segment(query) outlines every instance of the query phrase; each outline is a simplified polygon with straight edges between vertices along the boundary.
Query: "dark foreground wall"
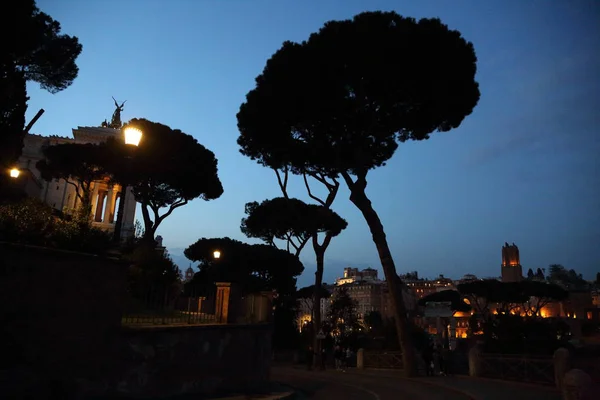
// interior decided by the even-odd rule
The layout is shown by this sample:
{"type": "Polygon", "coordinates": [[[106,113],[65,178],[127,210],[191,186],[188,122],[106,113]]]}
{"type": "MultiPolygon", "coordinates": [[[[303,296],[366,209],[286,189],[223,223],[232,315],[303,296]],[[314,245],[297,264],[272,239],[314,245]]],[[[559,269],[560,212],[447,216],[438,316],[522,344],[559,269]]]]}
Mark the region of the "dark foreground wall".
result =
{"type": "Polygon", "coordinates": [[[112,259],[42,248],[0,243],[0,392],[3,398],[55,398],[60,399],[114,396],[118,394],[145,397],[183,393],[219,393],[227,390],[244,391],[260,388],[268,379],[271,347],[271,331],[269,325],[221,325],[126,329],[121,327],[122,306],[126,291],[126,265],[112,259]]]}
{"type": "Polygon", "coordinates": [[[124,330],[122,336],[122,347],[118,362],[121,373],[115,388],[119,393],[147,397],[192,393],[215,394],[237,392],[259,391],[268,383],[271,354],[271,328],[266,325],[211,325],[203,326],[153,328],[143,328],[124,330]]]}

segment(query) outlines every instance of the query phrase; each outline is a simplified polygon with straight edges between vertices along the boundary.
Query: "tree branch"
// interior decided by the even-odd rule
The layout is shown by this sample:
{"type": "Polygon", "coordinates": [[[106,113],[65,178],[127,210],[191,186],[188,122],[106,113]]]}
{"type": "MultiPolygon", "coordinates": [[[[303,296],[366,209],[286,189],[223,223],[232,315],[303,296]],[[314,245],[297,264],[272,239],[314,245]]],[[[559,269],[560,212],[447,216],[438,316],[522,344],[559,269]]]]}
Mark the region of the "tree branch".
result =
{"type": "Polygon", "coordinates": [[[83,196],[84,195],[80,194],[79,187],[78,185],[71,181],[67,179],[65,179],[65,182],[68,184],[72,185],[75,189],[76,196],[83,202],[84,201],[83,196]]]}
{"type": "Polygon", "coordinates": [[[323,247],[323,250],[326,250],[328,247],[333,237],[333,235],[327,232],[324,240],[321,246],[322,249],[323,247]]]}
{"type": "Polygon", "coordinates": [[[146,203],[142,203],[141,208],[143,218],[145,227],[144,226],[145,231],[144,234],[145,236],[152,232],[153,224],[153,222],[150,217],[149,212],[149,205],[146,203]]]}
{"type": "Polygon", "coordinates": [[[538,299],[535,309],[534,315],[537,316],[543,308],[544,307],[551,302],[551,299],[546,299],[546,301],[543,300],[543,297],[542,299],[538,299]]]}
{"type": "Polygon", "coordinates": [[[176,208],[186,205],[189,202],[185,199],[179,199],[170,205],[169,210],[161,216],[159,212],[160,207],[156,206],[151,206],[154,213],[155,219],[153,226],[153,232],[154,234],[157,228],[163,220],[167,218],[176,208]]]}
{"type": "MultiPolygon", "coordinates": [[[[296,251],[298,250],[298,246],[294,243],[291,233],[287,232],[285,235],[287,241],[290,246],[291,245],[296,251]]],[[[289,251],[289,246],[288,247],[288,253],[289,251]]]]}
{"type": "Polygon", "coordinates": [[[324,174],[320,173],[311,173],[310,175],[323,184],[331,191],[334,187],[339,185],[339,183],[336,178],[329,178],[334,182],[332,183],[328,182],[327,178],[324,174]]]}
{"type": "Polygon", "coordinates": [[[355,183],[347,171],[341,171],[341,174],[345,182],[350,190],[352,191],[355,183]]]}
{"type": "Polygon", "coordinates": [[[318,235],[319,234],[315,233],[308,238],[312,237],[313,239],[313,246],[315,250],[319,249],[325,251],[326,251],[333,237],[330,233],[326,233],[322,244],[319,244],[318,239],[318,235]]]}
{"type": "Polygon", "coordinates": [[[275,248],[279,249],[278,247],[272,238],[267,240],[266,239],[267,244],[268,244],[275,248]]]}
{"type": "Polygon", "coordinates": [[[326,205],[325,201],[324,201],[318,197],[312,194],[308,181],[306,173],[304,173],[303,176],[303,178],[309,197],[316,201],[323,206],[326,207],[326,205]]]}
{"type": "Polygon", "coordinates": [[[287,191],[287,187],[289,174],[289,170],[287,166],[283,169],[284,179],[282,180],[280,173],[278,169],[274,169],[275,172],[277,177],[278,183],[282,192],[283,196],[287,199],[289,199],[289,197],[287,191]]]}
{"type": "Polygon", "coordinates": [[[310,236],[306,237],[304,237],[300,239],[300,243],[297,249],[296,250],[295,256],[298,257],[300,253],[305,246],[308,242],[310,240],[310,236]]]}

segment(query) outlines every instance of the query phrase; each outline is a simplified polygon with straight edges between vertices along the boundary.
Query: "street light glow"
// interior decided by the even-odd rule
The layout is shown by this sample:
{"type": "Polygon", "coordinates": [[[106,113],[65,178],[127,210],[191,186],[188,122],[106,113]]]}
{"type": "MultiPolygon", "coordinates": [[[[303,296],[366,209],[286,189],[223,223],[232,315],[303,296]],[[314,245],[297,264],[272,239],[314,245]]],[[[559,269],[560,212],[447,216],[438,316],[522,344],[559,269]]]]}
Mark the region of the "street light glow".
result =
{"type": "Polygon", "coordinates": [[[132,127],[128,127],[124,129],[124,133],[125,143],[129,145],[131,145],[138,146],[140,142],[142,135],[142,131],[139,129],[132,127]]]}
{"type": "Polygon", "coordinates": [[[20,170],[17,168],[12,168],[10,171],[10,177],[13,178],[18,178],[20,174],[20,170]]]}
{"type": "Polygon", "coordinates": [[[215,250],[213,253],[213,256],[215,259],[219,259],[221,255],[221,252],[219,250],[215,250]]]}

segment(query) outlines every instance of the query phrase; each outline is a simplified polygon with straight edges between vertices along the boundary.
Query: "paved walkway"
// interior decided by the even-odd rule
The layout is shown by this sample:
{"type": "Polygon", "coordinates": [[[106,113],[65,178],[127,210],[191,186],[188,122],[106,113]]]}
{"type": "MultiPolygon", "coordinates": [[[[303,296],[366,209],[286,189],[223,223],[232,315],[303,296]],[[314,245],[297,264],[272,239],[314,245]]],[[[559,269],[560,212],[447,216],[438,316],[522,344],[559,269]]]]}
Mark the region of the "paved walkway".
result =
{"type": "Polygon", "coordinates": [[[419,382],[402,379],[393,379],[389,377],[358,373],[331,371],[308,371],[296,368],[273,366],[271,374],[274,381],[282,382],[297,389],[296,399],[327,400],[395,400],[399,399],[422,400],[471,400],[467,395],[453,390],[449,390],[419,382]]]}
{"type": "Polygon", "coordinates": [[[474,378],[459,376],[445,377],[447,376],[413,378],[407,379],[402,377],[400,372],[395,371],[375,370],[357,370],[355,369],[348,372],[349,375],[360,376],[374,376],[383,379],[391,379],[397,381],[404,380],[439,388],[439,390],[449,390],[462,393],[472,400],[560,400],[561,396],[555,388],[508,381],[480,378],[474,378]]]}

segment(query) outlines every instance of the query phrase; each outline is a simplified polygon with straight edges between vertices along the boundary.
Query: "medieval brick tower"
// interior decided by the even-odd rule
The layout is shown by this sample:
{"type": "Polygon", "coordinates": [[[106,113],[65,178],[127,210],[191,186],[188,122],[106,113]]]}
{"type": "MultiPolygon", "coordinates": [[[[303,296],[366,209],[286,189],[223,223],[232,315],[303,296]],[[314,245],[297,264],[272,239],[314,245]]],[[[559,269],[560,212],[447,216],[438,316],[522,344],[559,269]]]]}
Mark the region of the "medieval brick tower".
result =
{"type": "Polygon", "coordinates": [[[522,267],[520,263],[519,249],[513,242],[511,246],[505,242],[505,244],[502,248],[502,259],[501,270],[502,282],[517,282],[523,280],[522,271],[522,267]]]}

